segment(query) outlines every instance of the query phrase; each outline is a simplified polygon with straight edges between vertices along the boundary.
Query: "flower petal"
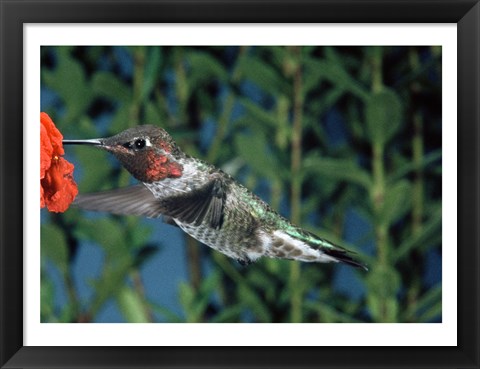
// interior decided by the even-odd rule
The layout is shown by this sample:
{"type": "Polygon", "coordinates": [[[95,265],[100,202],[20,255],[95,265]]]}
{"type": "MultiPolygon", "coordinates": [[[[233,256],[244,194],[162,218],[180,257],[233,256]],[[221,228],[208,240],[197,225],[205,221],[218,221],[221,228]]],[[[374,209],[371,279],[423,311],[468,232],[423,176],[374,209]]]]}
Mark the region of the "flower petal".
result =
{"type": "Polygon", "coordinates": [[[49,138],[47,130],[43,124],[41,124],[40,129],[40,179],[44,179],[45,173],[49,168],[51,164],[53,153],[53,147],[49,138]]]}
{"type": "Polygon", "coordinates": [[[46,173],[45,178],[41,182],[43,193],[44,202],[50,212],[65,212],[78,193],[78,189],[76,184],[73,179],[73,172],[74,166],[63,158],[58,157],[52,161],[52,165],[46,173]]]}
{"type": "Polygon", "coordinates": [[[48,115],[41,111],[40,116],[41,125],[45,127],[52,146],[54,155],[59,156],[64,155],[64,151],[62,141],[64,136],[59,132],[54,123],[48,115]]]}
{"type": "Polygon", "coordinates": [[[68,209],[69,205],[71,204],[78,193],[78,189],[73,177],[74,166],[60,156],[64,154],[62,143],[63,136],[58,130],[49,116],[45,113],[41,112],[40,117],[41,126],[40,133],[40,182],[41,186],[40,197],[40,204],[41,208],[46,206],[49,211],[56,212],[63,212],[68,209]]]}

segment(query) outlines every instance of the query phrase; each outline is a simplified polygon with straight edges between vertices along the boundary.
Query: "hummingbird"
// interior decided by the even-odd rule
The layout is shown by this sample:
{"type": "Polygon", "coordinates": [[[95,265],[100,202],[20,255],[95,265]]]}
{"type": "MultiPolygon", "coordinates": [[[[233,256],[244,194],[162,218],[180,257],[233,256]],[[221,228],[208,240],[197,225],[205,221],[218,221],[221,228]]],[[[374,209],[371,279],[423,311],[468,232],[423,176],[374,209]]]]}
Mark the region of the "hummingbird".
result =
{"type": "Polygon", "coordinates": [[[152,125],[139,125],[107,138],[79,140],[63,140],[63,144],[76,144],[91,145],[112,153],[129,173],[141,183],[129,187],[88,194],[79,194],[73,204],[85,210],[99,211],[122,215],[134,215],[152,218],[162,218],[167,223],[177,226],[192,237],[206,245],[236,260],[242,265],[248,265],[262,257],[290,259],[304,262],[335,263],[340,262],[367,270],[366,266],[352,257],[351,252],[297,226],[276,212],[265,202],[225,172],[199,159],[190,156],[183,152],[170,135],[162,128],[152,125]]]}

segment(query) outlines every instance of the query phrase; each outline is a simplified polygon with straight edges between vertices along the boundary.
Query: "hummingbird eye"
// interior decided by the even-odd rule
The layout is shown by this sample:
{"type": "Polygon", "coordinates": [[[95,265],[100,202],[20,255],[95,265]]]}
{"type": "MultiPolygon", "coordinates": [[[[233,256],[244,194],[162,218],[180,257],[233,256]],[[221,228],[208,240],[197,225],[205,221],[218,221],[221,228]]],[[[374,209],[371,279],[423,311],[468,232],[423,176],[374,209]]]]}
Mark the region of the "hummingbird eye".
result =
{"type": "Polygon", "coordinates": [[[149,146],[149,141],[146,141],[148,140],[142,138],[138,138],[133,141],[130,141],[123,144],[122,146],[128,149],[132,149],[139,150],[143,149],[145,146],[149,146]]]}
{"type": "Polygon", "coordinates": [[[135,140],[134,144],[136,149],[143,149],[146,145],[146,140],[144,139],[139,139],[135,140]]]}

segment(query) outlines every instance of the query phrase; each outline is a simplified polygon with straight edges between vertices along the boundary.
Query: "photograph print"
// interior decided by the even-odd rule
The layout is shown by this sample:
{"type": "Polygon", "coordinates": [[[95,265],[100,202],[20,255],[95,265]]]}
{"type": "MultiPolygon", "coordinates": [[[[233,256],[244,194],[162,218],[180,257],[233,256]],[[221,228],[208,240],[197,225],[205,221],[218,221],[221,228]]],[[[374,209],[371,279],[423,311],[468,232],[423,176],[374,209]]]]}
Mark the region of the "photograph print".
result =
{"type": "Polygon", "coordinates": [[[41,234],[41,323],[442,323],[442,46],[41,46],[40,172],[41,234]]]}

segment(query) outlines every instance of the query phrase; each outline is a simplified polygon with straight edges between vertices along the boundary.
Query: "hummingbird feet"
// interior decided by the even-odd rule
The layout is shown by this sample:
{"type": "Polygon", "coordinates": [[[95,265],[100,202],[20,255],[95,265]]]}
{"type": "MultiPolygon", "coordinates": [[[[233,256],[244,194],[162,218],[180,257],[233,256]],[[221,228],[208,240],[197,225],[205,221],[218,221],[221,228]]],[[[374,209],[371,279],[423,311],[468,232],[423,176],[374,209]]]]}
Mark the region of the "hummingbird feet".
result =
{"type": "Polygon", "coordinates": [[[247,266],[253,263],[253,261],[249,258],[247,257],[243,259],[237,259],[237,262],[242,266],[247,266]]]}

